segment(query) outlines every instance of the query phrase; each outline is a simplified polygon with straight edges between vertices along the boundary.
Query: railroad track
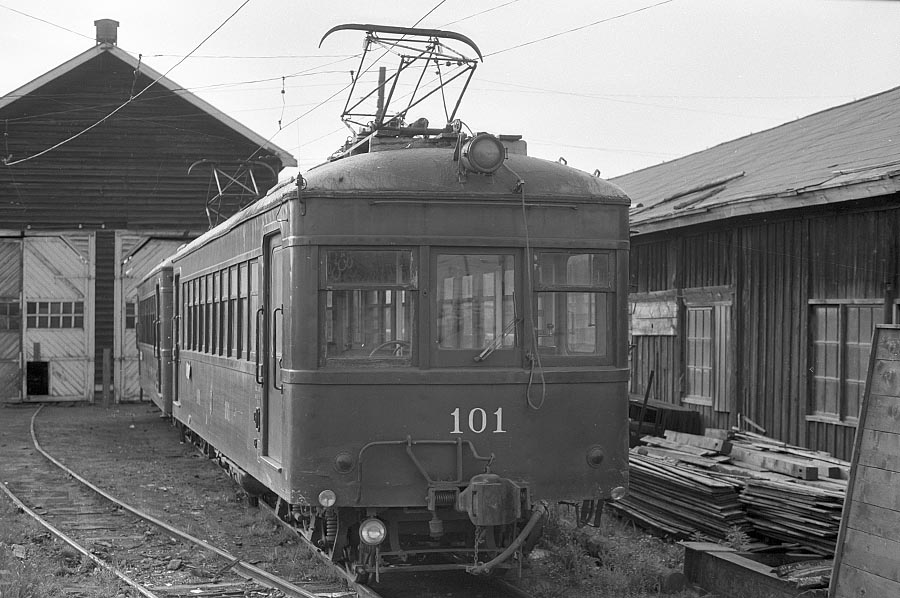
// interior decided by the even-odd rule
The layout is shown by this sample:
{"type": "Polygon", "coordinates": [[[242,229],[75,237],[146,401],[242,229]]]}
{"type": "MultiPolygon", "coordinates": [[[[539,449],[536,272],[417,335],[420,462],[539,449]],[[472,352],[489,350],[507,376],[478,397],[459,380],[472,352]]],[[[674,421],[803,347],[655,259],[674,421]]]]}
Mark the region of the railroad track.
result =
{"type": "MultiPolygon", "coordinates": [[[[19,507],[70,545],[73,558],[93,561],[96,566],[109,569],[127,588],[123,595],[168,598],[175,596],[256,597],[276,598],[284,596],[351,598],[422,598],[484,596],[495,598],[529,598],[525,592],[501,581],[451,573],[384,576],[377,589],[353,584],[341,568],[333,568],[343,583],[298,581],[294,583],[240,559],[234,554],[184,532],[128,504],[93,484],[56,457],[63,454],[64,441],[53,433],[61,430],[51,422],[62,412],[53,412],[45,442],[53,447],[56,456],[42,446],[39,413],[20,409],[4,409],[3,441],[0,445],[0,487],[19,507]]],[[[97,440],[83,441],[92,448],[67,451],[63,457],[70,464],[82,464],[86,452],[94,451],[94,472],[98,461],[112,469],[123,465],[114,452],[103,453],[97,440]]],[[[146,459],[149,479],[159,475],[153,460],[171,461],[174,454],[162,455],[160,447],[172,445],[164,438],[146,454],[149,447],[140,446],[131,451],[137,459],[146,459]]],[[[147,434],[154,436],[176,436],[175,431],[155,416],[137,422],[139,428],[148,421],[154,424],[147,434]]],[[[110,485],[116,493],[123,493],[128,486],[120,483],[110,485]]],[[[133,487],[145,487],[146,479],[134,479],[133,487]]],[[[133,475],[133,471],[122,467],[123,475],[133,475]]],[[[182,510],[192,510],[193,506],[182,503],[182,510]]],[[[102,425],[93,432],[102,436],[102,425]]],[[[282,522],[270,511],[271,520],[282,522]]],[[[313,549],[318,556],[325,557],[318,549],[313,549]]],[[[228,482],[223,471],[221,482],[228,482]]]]}
{"type": "Polygon", "coordinates": [[[8,435],[0,464],[0,489],[22,510],[71,547],[74,559],[89,559],[98,566],[109,570],[125,584],[132,595],[161,598],[176,595],[229,597],[236,596],[321,598],[322,595],[356,597],[357,591],[348,591],[343,583],[328,588],[319,583],[311,590],[257,567],[224,550],[197,538],[127,504],[92,484],[70,469],[42,448],[35,431],[35,419],[39,409],[31,417],[19,410],[6,411],[4,428],[8,435]],[[32,446],[21,439],[30,439],[32,446]]]}

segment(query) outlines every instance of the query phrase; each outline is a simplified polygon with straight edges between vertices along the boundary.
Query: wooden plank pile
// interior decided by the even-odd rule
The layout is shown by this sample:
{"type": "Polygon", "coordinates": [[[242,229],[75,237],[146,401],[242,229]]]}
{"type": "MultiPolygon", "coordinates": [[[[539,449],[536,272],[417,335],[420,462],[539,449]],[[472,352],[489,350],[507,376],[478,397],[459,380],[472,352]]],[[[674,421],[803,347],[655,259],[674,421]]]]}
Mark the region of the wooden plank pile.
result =
{"type": "Polygon", "coordinates": [[[709,475],[692,468],[632,452],[630,459],[629,494],[622,500],[613,504],[614,508],[645,525],[666,535],[681,539],[685,539],[697,534],[724,540],[735,529],[746,531],[749,527],[742,507],[738,500],[741,484],[733,481],[709,475]]]}
{"type": "Polygon", "coordinates": [[[756,536],[803,548],[815,555],[830,556],[834,554],[850,464],[824,453],[786,444],[760,435],[734,430],[708,430],[704,436],[667,431],[664,437],[644,436],[641,445],[633,448],[630,455],[630,493],[613,508],[655,531],[681,539],[701,535],[720,540],[732,539],[737,532],[749,532],[756,536]]]}
{"type": "Polygon", "coordinates": [[[750,433],[734,433],[732,440],[732,463],[753,472],[740,496],[756,534],[780,542],[800,545],[819,555],[829,557],[834,556],[849,473],[849,463],[832,457],[826,453],[812,451],[750,433]]]}

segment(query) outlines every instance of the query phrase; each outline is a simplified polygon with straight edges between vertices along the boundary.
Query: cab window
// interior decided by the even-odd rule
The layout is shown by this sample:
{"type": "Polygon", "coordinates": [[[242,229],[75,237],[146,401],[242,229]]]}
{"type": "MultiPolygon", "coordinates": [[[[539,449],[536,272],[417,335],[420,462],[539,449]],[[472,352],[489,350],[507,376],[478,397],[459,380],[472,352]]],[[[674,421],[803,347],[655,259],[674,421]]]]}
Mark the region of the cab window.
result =
{"type": "Polygon", "coordinates": [[[613,254],[609,252],[586,253],[538,251],[535,255],[535,274],[534,279],[536,299],[535,320],[539,350],[542,356],[556,356],[600,358],[601,363],[609,363],[611,359],[614,307],[614,267],[613,254]]]}
{"type": "Polygon", "coordinates": [[[321,298],[324,316],[323,344],[321,354],[325,367],[399,367],[411,365],[414,351],[414,338],[416,273],[412,250],[377,250],[325,249],[323,252],[321,298]]]}
{"type": "Polygon", "coordinates": [[[474,366],[481,363],[486,367],[512,364],[517,358],[518,337],[520,329],[519,308],[516,303],[516,259],[512,253],[458,252],[437,252],[432,266],[435,325],[433,332],[436,348],[436,365],[474,366]]]}

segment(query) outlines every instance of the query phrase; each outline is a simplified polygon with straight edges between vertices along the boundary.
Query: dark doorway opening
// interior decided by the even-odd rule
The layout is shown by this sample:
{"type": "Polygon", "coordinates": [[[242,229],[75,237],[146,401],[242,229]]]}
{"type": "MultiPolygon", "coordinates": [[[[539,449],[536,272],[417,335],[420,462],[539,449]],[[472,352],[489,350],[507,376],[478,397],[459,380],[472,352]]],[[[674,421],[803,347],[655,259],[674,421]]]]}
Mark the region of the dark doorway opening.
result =
{"type": "Polygon", "coordinates": [[[49,395],[49,362],[45,361],[32,361],[27,363],[26,380],[26,395],[49,395]]]}

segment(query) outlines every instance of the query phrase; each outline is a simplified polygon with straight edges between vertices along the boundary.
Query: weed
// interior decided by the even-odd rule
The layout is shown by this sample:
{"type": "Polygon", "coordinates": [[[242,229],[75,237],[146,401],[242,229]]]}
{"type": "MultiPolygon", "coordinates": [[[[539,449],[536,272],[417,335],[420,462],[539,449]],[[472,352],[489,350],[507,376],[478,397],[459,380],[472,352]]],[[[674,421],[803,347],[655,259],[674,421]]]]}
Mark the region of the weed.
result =
{"type": "Polygon", "coordinates": [[[674,569],[680,570],[683,564],[683,550],[681,546],[647,535],[607,512],[601,520],[600,527],[579,527],[573,514],[558,507],[553,507],[545,527],[540,548],[530,561],[529,591],[540,598],[574,597],[606,595],[633,598],[658,596],[661,577],[674,569]]]}

